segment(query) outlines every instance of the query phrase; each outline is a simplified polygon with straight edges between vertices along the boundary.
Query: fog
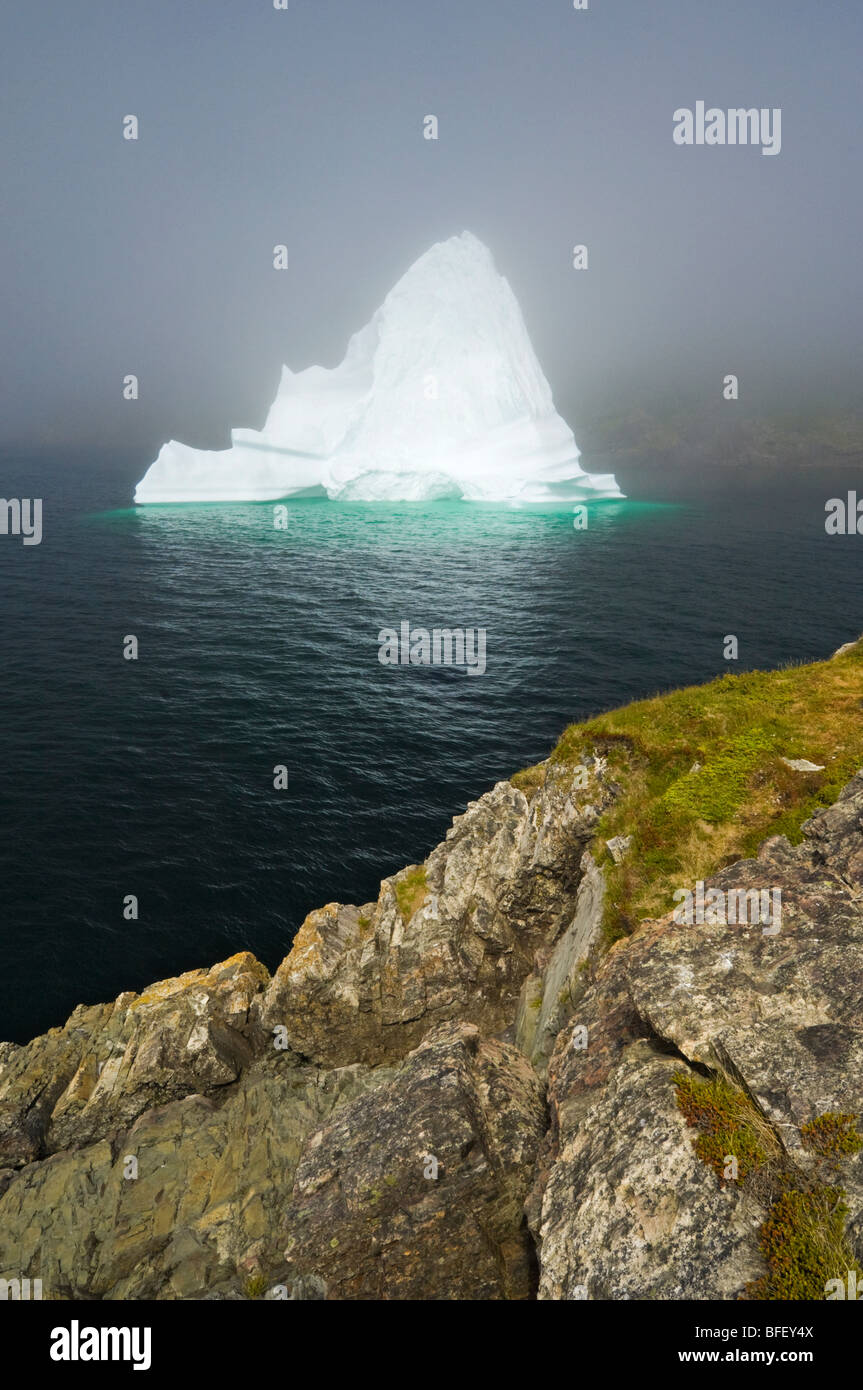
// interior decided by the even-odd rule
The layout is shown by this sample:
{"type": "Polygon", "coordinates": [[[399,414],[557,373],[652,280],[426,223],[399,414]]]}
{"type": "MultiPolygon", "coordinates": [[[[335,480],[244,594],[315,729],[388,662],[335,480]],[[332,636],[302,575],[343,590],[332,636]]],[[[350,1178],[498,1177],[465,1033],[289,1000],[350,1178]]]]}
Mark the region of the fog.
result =
{"type": "Polygon", "coordinates": [[[432,242],[468,228],[488,244],[516,293],[558,407],[579,438],[579,421],[668,399],[707,409],[721,399],[723,376],[738,375],[741,407],[757,413],[807,401],[852,402],[861,364],[860,268],[859,67],[863,22],[859,7],[801,0],[727,0],[722,6],[687,0],[591,0],[585,12],[565,0],[292,0],[285,12],[266,0],[81,0],[75,5],[18,6],[4,18],[2,57],[1,443],[58,449],[140,448],[142,466],[170,436],[199,447],[224,448],[232,426],[261,427],[282,366],[333,365],[400,275],[432,242]],[[758,146],[678,145],[673,138],[675,110],[706,107],[781,110],[781,149],[767,158],[758,146]],[[138,376],[139,400],[123,400],[123,377],[138,376]],[[272,268],[276,244],[289,247],[289,269],[272,268]],[[573,269],[574,245],[587,246],[588,270],[573,269]],[[124,116],[139,121],[138,140],[123,139],[124,116]],[[438,140],[424,139],[424,117],[437,116],[438,140]]]}

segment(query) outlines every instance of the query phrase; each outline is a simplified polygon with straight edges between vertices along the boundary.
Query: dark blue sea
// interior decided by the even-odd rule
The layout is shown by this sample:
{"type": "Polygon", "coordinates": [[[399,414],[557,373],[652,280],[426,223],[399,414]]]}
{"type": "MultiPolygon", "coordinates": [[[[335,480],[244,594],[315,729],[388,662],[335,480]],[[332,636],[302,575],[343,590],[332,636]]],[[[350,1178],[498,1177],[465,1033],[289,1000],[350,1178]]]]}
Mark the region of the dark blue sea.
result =
{"type": "Polygon", "coordinates": [[[3,496],[42,497],[44,537],[37,547],[0,535],[2,626],[2,775],[0,779],[0,1038],[22,1041],[64,1020],[76,1004],[100,1001],[248,948],[274,969],[307,911],[332,899],[362,903],[376,897],[381,877],[428,854],[456,815],[497,780],[547,755],[565,725],[608,707],[728,671],[822,658],[863,629],[863,537],[827,537],[823,509],[838,480],[722,491],[677,504],[628,501],[593,505],[585,531],[574,530],[571,512],[456,503],[367,505],[290,501],[287,530],[276,530],[270,504],[133,509],[131,489],[150,459],[5,457],[0,463],[3,496]],[[378,631],[407,620],[415,627],[485,627],[488,669],[481,677],[435,667],[384,667],[378,660],[378,631]],[[724,635],[739,637],[739,661],[723,660],[724,635]],[[124,637],[138,638],[138,661],[123,659],[124,637]],[[288,768],[288,790],[273,789],[275,765],[288,768]],[[138,898],[138,921],[123,919],[127,894],[138,898]]]}

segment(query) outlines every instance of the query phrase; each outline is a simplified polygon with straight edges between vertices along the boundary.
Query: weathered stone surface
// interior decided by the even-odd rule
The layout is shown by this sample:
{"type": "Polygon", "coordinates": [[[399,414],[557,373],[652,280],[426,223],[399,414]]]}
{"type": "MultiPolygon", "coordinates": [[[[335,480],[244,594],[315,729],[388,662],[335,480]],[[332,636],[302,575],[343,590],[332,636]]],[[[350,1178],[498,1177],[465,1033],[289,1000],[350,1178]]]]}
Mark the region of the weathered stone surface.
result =
{"type": "Polygon", "coordinates": [[[512,1027],[519,993],[538,948],[554,940],[571,919],[581,872],[580,861],[602,810],[614,796],[606,782],[601,759],[591,766],[584,789],[571,768],[549,768],[544,785],[530,798],[504,781],[457,817],[445,840],[423,865],[424,879],[415,866],[383,882],[378,903],[360,909],[331,904],[308,917],[259,1005],[262,1028],[286,1027],[292,1045],[300,1054],[329,1066],[357,1060],[373,1064],[403,1056],[437,1023],[456,1018],[474,1022],[489,1034],[512,1027]],[[403,906],[412,884],[419,888],[411,911],[403,906]]]}
{"type": "MultiPolygon", "coordinates": [[[[731,1184],[721,1189],[712,1172],[695,1155],[691,1133],[674,1103],[675,1090],[671,1078],[681,1063],[659,1053],[643,1038],[627,1045],[605,1083],[583,1092],[580,1105],[569,1105],[544,1191],[541,1220],[541,1299],[725,1299],[734,1297],[760,1270],[753,1233],[760,1212],[731,1184]]],[[[561,1066],[556,1077],[556,1099],[565,1095],[567,1068],[561,1066]]]]}
{"type": "Polygon", "coordinates": [[[777,936],[765,935],[761,925],[666,925],[655,934],[633,939],[626,954],[629,986],[635,1009],[656,1031],[692,1060],[721,1065],[740,1076],[770,1119],[788,1128],[792,1145],[797,1126],[827,1109],[863,1113],[863,916],[861,904],[840,868],[859,867],[863,838],[857,825],[847,834],[847,819],[859,820],[863,799],[863,778],[857,778],[836,808],[816,820],[811,830],[819,837],[817,850],[810,839],[794,849],[780,836],[765,842],[756,860],[740,861],[709,881],[723,890],[781,889],[781,925],[777,936]]]}
{"type": "MultiPolygon", "coordinates": [[[[379,903],[367,909],[332,906],[310,916],[275,980],[248,953],[94,1008],[78,1008],[66,1025],[22,1048],[7,1044],[0,1051],[0,1278],[33,1271],[56,1298],[242,1297],[250,1281],[272,1280],[287,1240],[289,1201],[310,1256],[320,1236],[306,1187],[294,1188],[294,1172],[302,1154],[308,1172],[331,1114],[369,1091],[375,1103],[351,1112],[355,1169],[377,1157],[391,1169],[423,1133],[439,1151],[443,1177],[408,1194],[409,1171],[386,1194],[406,1201],[417,1239],[458,1255],[462,1268],[410,1258],[399,1254],[402,1208],[392,1210],[385,1266],[369,1246],[361,1258],[361,1223],[356,1226],[357,1258],[343,1296],[365,1297],[386,1266],[388,1298],[429,1279],[429,1296],[524,1297],[529,1290],[532,1257],[521,1208],[545,1114],[536,1077],[521,1054],[477,1033],[512,1028],[518,991],[539,946],[553,942],[572,920],[584,845],[611,794],[596,763],[586,789],[575,788],[572,771],[552,768],[530,800],[506,782],[471,807],[429,859],[421,882],[408,870],[383,884],[379,903]],[[430,1040],[395,1083],[392,1066],[450,1016],[463,1020],[447,1042],[430,1040]],[[292,1047],[278,1051],[274,1031],[287,1022],[292,1047]]],[[[291,1274],[291,1298],[332,1297],[332,1269],[291,1274]]]]}
{"type": "Polygon", "coordinates": [[[625,857],[631,846],[632,840],[632,836],[620,836],[618,835],[607,841],[606,844],[608,849],[611,854],[615,864],[621,863],[625,857]]]}
{"type": "Polygon", "coordinates": [[[572,1013],[584,989],[582,969],[597,943],[601,927],[605,892],[604,875],[589,852],[585,852],[573,919],[567,928],[552,946],[538,952],[532,972],[522,988],[516,1027],[516,1042],[543,1076],[558,1033],[572,1013]]]}
{"type": "Polygon", "coordinates": [[[113,1145],[105,1140],[44,1159],[11,1174],[0,1199],[0,1278],[15,1277],[23,1268],[42,1278],[46,1296],[63,1299],[164,1299],[244,1296],[253,1279],[288,1286],[290,1298],[420,1297],[424,1288],[438,1298],[530,1297],[534,1275],[533,1253],[522,1206],[546,1118],[541,1085],[517,1049],[482,1039],[472,1024],[439,1028],[400,1068],[318,1070],[285,1054],[263,1057],[223,1096],[194,1095],[145,1112],[113,1145]],[[438,1179],[423,1177],[425,1154],[438,1160],[438,1179]]]}
{"type": "Polygon", "coordinates": [[[262,1264],[279,1256],[279,1232],[293,1174],[306,1140],[339,1105],[389,1078],[386,1069],[372,1077],[363,1067],[323,1073],[276,1052],[260,1060],[236,1085],[209,1098],[198,1094],[146,1111],[122,1136],[49,1157],[10,1174],[0,1201],[0,1277],[11,1277],[24,1267],[43,1278],[45,1295],[55,1298],[162,1299],[201,1297],[215,1285],[241,1295],[262,1264]]]}
{"type": "Polygon", "coordinates": [[[534,1261],[522,1205],[546,1120],[542,1089],[529,1064],[514,1047],[482,1039],[474,1024],[440,1026],[405,1060],[391,1082],[343,1108],[304,1148],[285,1220],[286,1265],[276,1278],[292,1289],[296,1280],[315,1281],[328,1299],[416,1299],[426,1297],[461,1299],[525,1299],[533,1293],[534,1261]]]}
{"type": "Polygon", "coordinates": [[[78,1007],[62,1029],[52,1029],[23,1048],[4,1043],[0,1061],[0,1170],[28,1163],[45,1152],[45,1138],[55,1106],[77,1073],[82,1057],[111,1015],[114,1006],[105,1005],[92,1008],[78,1007]]]}
{"type": "Polygon", "coordinates": [[[863,888],[863,775],[861,771],[845,788],[835,803],[812,818],[805,824],[804,831],[812,848],[813,864],[830,864],[845,882],[855,889],[863,888]]]}
{"type": "Polygon", "coordinates": [[[242,953],[207,970],[197,970],[152,986],[142,994],[123,994],[111,1005],[77,1009],[62,1030],[56,1029],[0,1058],[0,1167],[13,1167],[64,1148],[86,1144],[124,1128],[149,1107],[232,1082],[252,1059],[253,1049],[248,1039],[250,1002],[269,983],[269,973],[250,953],[242,953]]]}
{"type": "MultiPolygon", "coordinates": [[[[731,1185],[721,1191],[712,1171],[697,1159],[677,1105],[672,1073],[688,1065],[723,1070],[747,1090],[791,1156],[805,1163],[798,1126],[829,1110],[863,1115],[863,916],[860,889],[863,848],[863,776],[857,775],[834,806],[809,821],[806,840],[794,849],[781,836],[765,842],[757,859],[738,862],[711,879],[705,887],[781,890],[781,925],[777,935],[766,935],[761,923],[683,925],[668,917],[643,926],[609,953],[557,1042],[548,1073],[552,1122],[528,1208],[540,1244],[541,1298],[571,1298],[580,1286],[592,1297],[728,1298],[738,1296],[758,1270],[754,1229],[764,1216],[731,1185]]],[[[841,1175],[851,1209],[849,1232],[863,1254],[863,1158],[846,1161],[841,1175]]]]}

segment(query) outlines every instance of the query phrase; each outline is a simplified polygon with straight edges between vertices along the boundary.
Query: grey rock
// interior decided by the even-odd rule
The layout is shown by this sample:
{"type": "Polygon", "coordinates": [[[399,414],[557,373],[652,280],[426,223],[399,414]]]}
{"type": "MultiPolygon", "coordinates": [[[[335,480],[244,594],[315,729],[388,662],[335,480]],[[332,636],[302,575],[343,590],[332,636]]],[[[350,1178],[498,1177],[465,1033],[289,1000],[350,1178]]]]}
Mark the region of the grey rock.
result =
{"type": "Polygon", "coordinates": [[[433,1296],[448,1299],[525,1299],[533,1293],[533,1251],[524,1220],[523,1205],[533,1163],[546,1124],[542,1089],[531,1067],[515,1048],[481,1038],[476,1026],[450,1024],[436,1028],[404,1062],[390,1082],[340,1110],[306,1145],[295,1177],[293,1195],[284,1216],[286,1267],[276,1271],[279,1283],[316,1280],[328,1299],[414,1299],[433,1296]]]}
{"type": "MultiPolygon", "coordinates": [[[[790,1155],[805,1165],[799,1126],[828,1110],[863,1115],[863,832],[863,777],[858,773],[834,806],[811,818],[804,842],[794,848],[781,836],[765,841],[757,859],[735,863],[708,881],[722,890],[780,888],[782,908],[780,932],[766,937],[760,924],[684,926],[669,916],[643,925],[608,954],[556,1044],[549,1066],[548,1092],[552,1121],[527,1208],[540,1249],[540,1298],[567,1298],[582,1287],[590,1298],[737,1298],[759,1269],[755,1231],[764,1213],[731,1184],[721,1189],[711,1170],[697,1159],[677,1106],[672,1074],[687,1067],[722,1071],[747,1092],[790,1155]],[[587,1047],[578,1046],[579,1028],[587,1030],[587,1047]]],[[[850,1209],[849,1232],[860,1257],[863,1232],[863,1161],[859,1155],[846,1161],[841,1178],[850,1209]]]]}
{"type": "Polygon", "coordinates": [[[378,903],[362,909],[331,904],[307,917],[288,955],[254,1009],[263,1031],[285,1026],[294,1050],[328,1067],[358,1060],[371,1065],[401,1057],[439,1023],[456,1019],[475,1023],[487,1034],[499,1033],[512,1026],[523,982],[531,972],[536,951],[556,939],[571,921],[581,876],[581,859],[602,811],[614,799],[598,762],[584,789],[572,768],[550,766],[542,786],[530,797],[503,781],[455,819],[446,839],[425,862],[383,881],[378,903]]]}
{"type": "Polygon", "coordinates": [[[607,841],[606,845],[613,858],[615,864],[620,864],[625,857],[632,843],[632,835],[624,836],[618,835],[607,841]]]}
{"type": "Polygon", "coordinates": [[[597,943],[601,929],[605,891],[605,879],[590,853],[586,851],[581,864],[582,876],[577,895],[575,914],[570,924],[550,949],[538,954],[535,969],[522,988],[516,1030],[516,1041],[540,1073],[544,1075],[558,1032],[571,1015],[584,988],[583,968],[597,943]]]}

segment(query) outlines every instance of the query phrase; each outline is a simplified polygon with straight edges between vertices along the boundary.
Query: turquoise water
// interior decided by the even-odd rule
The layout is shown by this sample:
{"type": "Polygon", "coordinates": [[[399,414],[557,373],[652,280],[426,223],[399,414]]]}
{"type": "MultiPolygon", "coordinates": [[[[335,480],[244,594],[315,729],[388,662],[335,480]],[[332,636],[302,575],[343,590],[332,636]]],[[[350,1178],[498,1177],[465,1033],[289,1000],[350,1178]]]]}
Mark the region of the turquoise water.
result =
{"type": "Polygon", "coordinates": [[[270,504],[130,509],[128,481],[109,465],[6,460],[5,494],[44,497],[44,540],[38,548],[0,539],[4,647],[2,804],[3,974],[0,983],[0,1037],[21,1040],[65,1019],[71,1009],[249,948],[274,968],[307,910],[329,900],[369,901],[383,876],[426,855],[467,802],[519,767],[545,756],[567,722],[640,696],[724,672],[723,636],[738,635],[741,668],[821,657],[862,629],[863,595],[857,539],[825,536],[822,491],[792,499],[766,495],[673,507],[628,501],[591,505],[587,531],[573,529],[572,511],[456,503],[369,505],[306,500],[289,503],[287,530],[275,530],[270,504]],[[377,633],[404,621],[415,627],[485,628],[488,666],[481,678],[439,666],[382,666],[377,633]],[[124,897],[138,897],[139,919],[124,920],[124,897]],[[138,661],[123,660],[123,641],[138,638],[138,661]],[[288,790],[273,788],[275,766],[288,768],[288,790]]]}

